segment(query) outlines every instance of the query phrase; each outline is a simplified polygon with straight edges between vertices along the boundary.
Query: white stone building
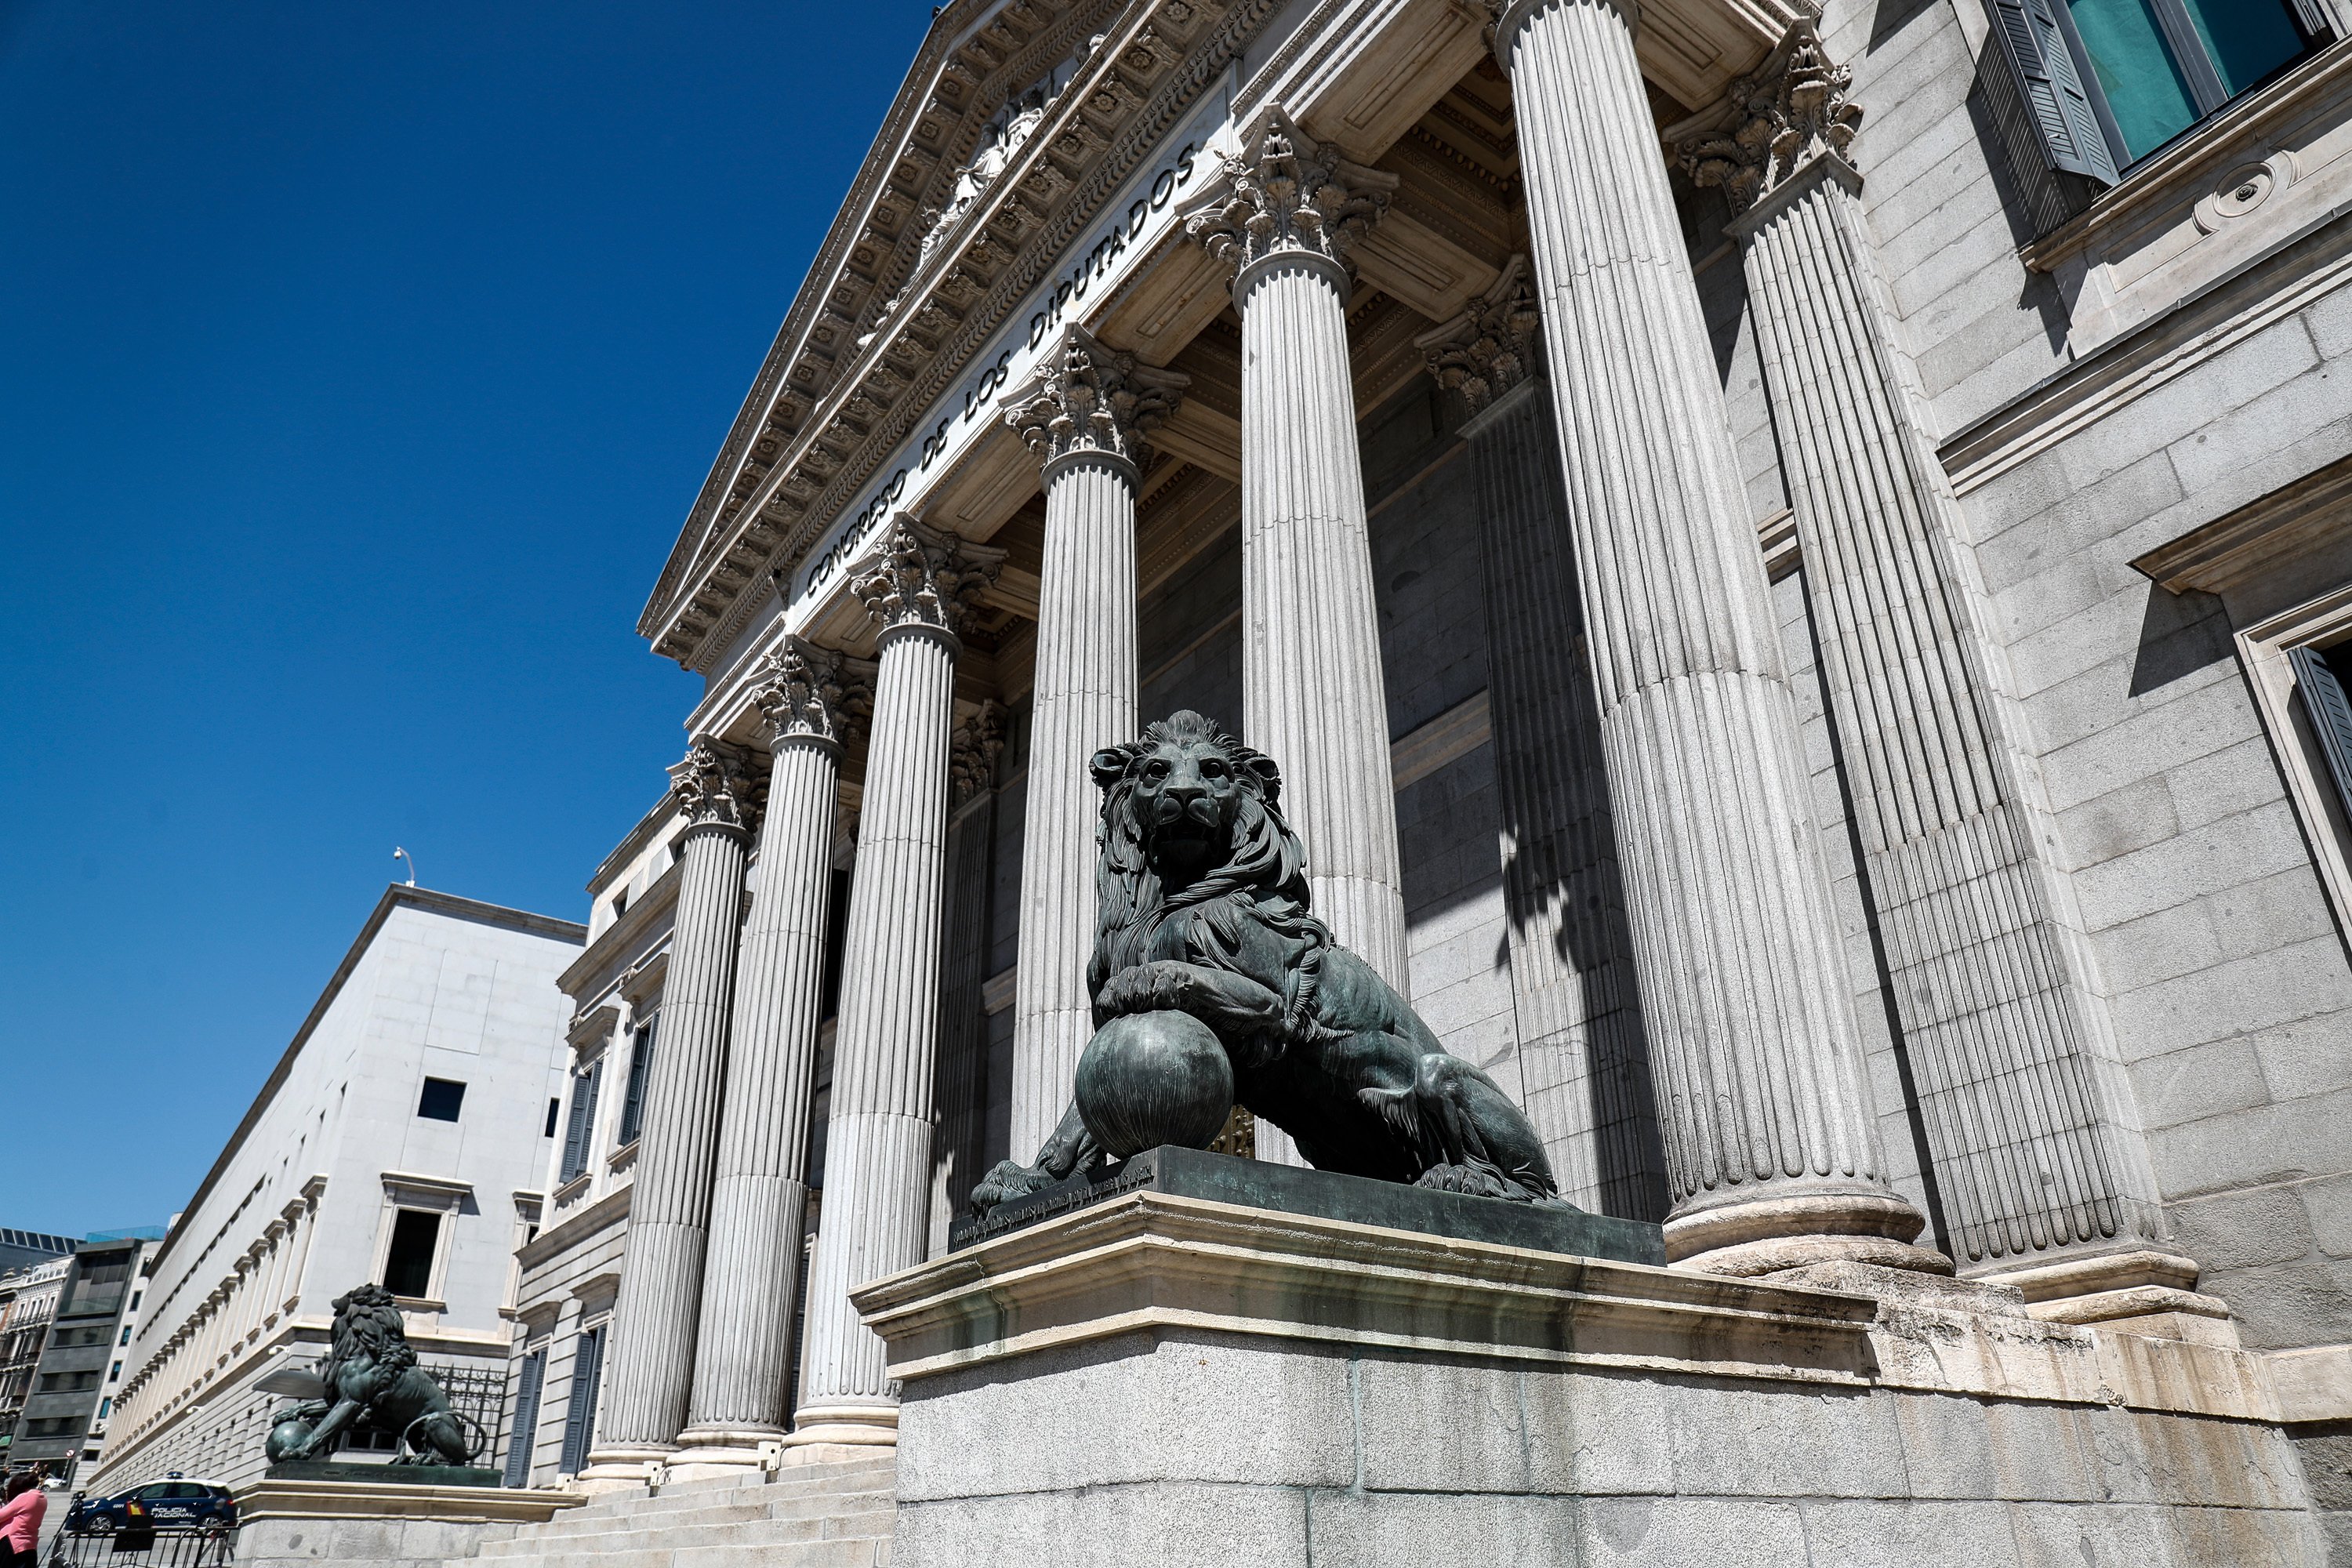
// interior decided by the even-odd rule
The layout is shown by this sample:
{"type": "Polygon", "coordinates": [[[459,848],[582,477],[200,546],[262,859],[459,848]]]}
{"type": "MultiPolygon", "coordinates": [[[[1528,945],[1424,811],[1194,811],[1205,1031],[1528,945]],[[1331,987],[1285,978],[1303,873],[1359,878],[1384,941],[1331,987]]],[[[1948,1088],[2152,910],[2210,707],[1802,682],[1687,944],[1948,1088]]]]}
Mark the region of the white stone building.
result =
{"type": "MultiPolygon", "coordinates": [[[[36,1376],[36,1371],[72,1258],[69,1249],[66,1254],[20,1267],[0,1277],[0,1429],[13,1447],[15,1430],[36,1376]]],[[[69,1238],[44,1238],[63,1241],[71,1248],[69,1238]]]]}
{"type": "Polygon", "coordinates": [[[147,1269],[142,1311],[94,1488],[115,1490],[176,1470],[238,1483],[260,1474],[268,1415],[285,1401],[254,1387],[275,1366],[310,1362],[328,1338],[333,1298],[361,1283],[382,1282],[396,1295],[423,1362],[452,1386],[453,1403],[495,1416],[513,1328],[516,1252],[536,1227],[562,1068],[564,1000],[554,980],[579,953],[583,928],[567,922],[422,889],[389,887],[147,1269]]]}
{"type": "Polygon", "coordinates": [[[1064,1112],[1089,1018],[1095,750],[1180,707],[1204,711],[1280,763],[1323,919],[1528,1110],[1577,1204],[1663,1224],[1678,1266],[1743,1277],[1833,1261],[2014,1285],[2039,1320],[2255,1354],[2285,1429],[2323,1468],[2352,1413],[2352,14],[2336,0],[961,0],[941,8],[656,582],[639,631],[707,681],[669,795],[597,872],[591,947],[572,974],[574,1145],[555,1173],[551,1228],[524,1256],[535,1478],[610,1485],[751,1469],[784,1447],[889,1447],[898,1394],[848,1292],[940,1250],[946,1214],[997,1157],[1028,1159],[1064,1112]],[[826,1196],[802,1283],[811,1187],[826,1196]]]}

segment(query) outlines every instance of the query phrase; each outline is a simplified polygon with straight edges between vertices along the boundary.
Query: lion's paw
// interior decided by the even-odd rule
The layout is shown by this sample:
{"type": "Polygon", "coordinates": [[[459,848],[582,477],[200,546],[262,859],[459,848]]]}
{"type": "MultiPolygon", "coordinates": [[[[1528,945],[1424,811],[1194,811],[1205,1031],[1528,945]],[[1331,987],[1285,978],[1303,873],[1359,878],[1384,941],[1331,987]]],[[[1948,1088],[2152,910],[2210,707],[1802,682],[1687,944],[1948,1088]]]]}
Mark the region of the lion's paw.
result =
{"type": "Polygon", "coordinates": [[[975,1208],[983,1215],[1003,1205],[1023,1198],[1054,1184],[1057,1178],[1040,1166],[1024,1166],[1008,1159],[999,1163],[973,1190],[972,1200],[975,1208]]]}

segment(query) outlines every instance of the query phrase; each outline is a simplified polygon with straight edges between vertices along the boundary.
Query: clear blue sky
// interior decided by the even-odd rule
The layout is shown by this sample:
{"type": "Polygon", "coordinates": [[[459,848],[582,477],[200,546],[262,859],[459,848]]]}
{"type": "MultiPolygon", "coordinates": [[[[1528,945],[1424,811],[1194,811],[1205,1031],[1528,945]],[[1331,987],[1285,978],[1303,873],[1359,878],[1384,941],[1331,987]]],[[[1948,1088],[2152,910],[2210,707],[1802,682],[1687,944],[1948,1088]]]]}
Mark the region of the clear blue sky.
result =
{"type": "Polygon", "coordinates": [[[635,617],[775,328],[929,22],[928,5],[338,3],[0,4],[0,585],[5,585],[0,915],[0,1224],[72,1232],[157,1223],[184,1202],[394,871],[394,843],[415,851],[426,886],[571,918],[585,918],[584,878],[659,794],[699,684],[634,636],[635,617]]]}

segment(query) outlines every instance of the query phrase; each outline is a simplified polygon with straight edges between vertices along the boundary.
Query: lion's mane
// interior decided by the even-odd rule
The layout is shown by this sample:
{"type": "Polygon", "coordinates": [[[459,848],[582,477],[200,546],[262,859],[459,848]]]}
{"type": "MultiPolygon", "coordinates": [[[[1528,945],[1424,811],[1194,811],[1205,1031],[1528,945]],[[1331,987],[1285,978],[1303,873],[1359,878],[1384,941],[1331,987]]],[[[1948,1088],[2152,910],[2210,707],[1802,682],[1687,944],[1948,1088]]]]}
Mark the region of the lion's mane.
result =
{"type": "Polygon", "coordinates": [[[334,1316],[331,1342],[331,1362],[340,1366],[364,1352],[386,1376],[394,1376],[417,1363],[415,1351],[406,1342],[402,1314],[391,1293],[380,1286],[363,1285],[333,1300],[334,1316]]]}
{"type": "Polygon", "coordinates": [[[1140,737],[1098,753],[1093,773],[1104,793],[1097,829],[1098,931],[1088,971],[1090,994],[1099,994],[1113,974],[1146,963],[1151,938],[1170,920],[1196,913],[1214,941],[1188,942],[1187,961],[1231,968],[1226,955],[1238,949],[1240,921],[1252,921],[1305,946],[1285,976],[1283,1043],[1304,1041],[1314,1034],[1314,1002],[1323,958],[1332,941],[1328,929],[1311,911],[1303,847],[1279,809],[1280,780],[1276,765],[1201,714],[1184,710],[1147,726],[1140,737]],[[1150,863],[1144,827],[1135,810],[1137,768],[1162,743],[1211,745],[1225,755],[1239,794],[1222,860],[1191,886],[1168,895],[1150,863]]]}

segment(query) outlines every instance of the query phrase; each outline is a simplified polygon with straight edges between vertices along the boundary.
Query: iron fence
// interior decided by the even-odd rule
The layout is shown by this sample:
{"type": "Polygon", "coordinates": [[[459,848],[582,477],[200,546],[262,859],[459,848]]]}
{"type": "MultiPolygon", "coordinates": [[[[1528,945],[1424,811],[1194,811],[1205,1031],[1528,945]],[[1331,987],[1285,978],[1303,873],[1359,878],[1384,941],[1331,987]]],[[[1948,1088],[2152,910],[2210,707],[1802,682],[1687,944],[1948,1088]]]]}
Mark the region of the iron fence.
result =
{"type": "Polygon", "coordinates": [[[50,1544],[43,1568],[226,1568],[233,1563],[236,1531],[216,1527],[194,1530],[128,1529],[102,1533],[73,1534],[60,1531],[50,1544]]]}

